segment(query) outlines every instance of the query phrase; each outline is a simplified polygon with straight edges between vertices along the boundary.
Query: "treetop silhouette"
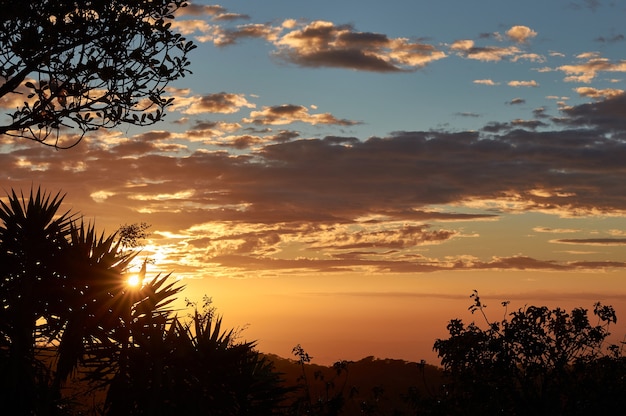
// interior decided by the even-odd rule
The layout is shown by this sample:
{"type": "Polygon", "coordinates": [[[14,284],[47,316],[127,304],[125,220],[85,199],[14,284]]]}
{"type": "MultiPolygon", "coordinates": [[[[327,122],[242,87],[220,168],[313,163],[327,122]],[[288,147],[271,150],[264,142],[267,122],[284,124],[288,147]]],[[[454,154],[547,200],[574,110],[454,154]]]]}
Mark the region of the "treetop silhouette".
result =
{"type": "MultiPolygon", "coordinates": [[[[625,362],[620,345],[608,345],[609,329],[617,320],[614,308],[597,302],[592,310],[597,322],[592,322],[587,309],[579,307],[568,312],[560,308],[551,309],[545,306],[527,306],[506,314],[501,321],[491,321],[485,312],[486,307],[476,291],[471,296],[473,303],[469,309],[472,313],[480,312],[487,326],[483,329],[473,321],[467,325],[459,319],[452,319],[447,327],[450,337],[436,340],[434,347],[449,378],[445,393],[448,414],[495,414],[540,415],[607,414],[610,409],[623,409],[626,403],[623,397],[625,362]]],[[[509,302],[501,302],[506,309],[509,302]]]]}
{"type": "Polygon", "coordinates": [[[25,137],[49,146],[64,148],[75,146],[87,132],[101,128],[110,128],[126,123],[137,125],[149,125],[160,121],[173,98],[165,96],[166,85],[190,72],[187,68],[190,63],[187,56],[196,45],[171,30],[171,22],[177,9],[187,5],[185,0],[144,0],[136,1],[118,0],[62,1],[55,0],[29,1],[0,0],[0,98],[5,106],[13,109],[8,120],[0,121],[0,134],[16,137],[25,137]],[[67,137],[61,137],[61,131],[67,132],[67,137]]]}

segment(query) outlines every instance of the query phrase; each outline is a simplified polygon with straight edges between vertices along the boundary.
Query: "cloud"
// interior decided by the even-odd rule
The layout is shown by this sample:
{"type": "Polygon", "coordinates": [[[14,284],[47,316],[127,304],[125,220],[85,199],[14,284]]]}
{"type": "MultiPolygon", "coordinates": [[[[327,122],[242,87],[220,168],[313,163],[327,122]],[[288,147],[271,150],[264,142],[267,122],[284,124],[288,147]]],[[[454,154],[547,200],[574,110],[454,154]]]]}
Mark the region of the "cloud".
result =
{"type": "Polygon", "coordinates": [[[201,5],[193,3],[189,3],[186,7],[179,8],[177,11],[177,16],[188,16],[186,15],[195,16],[211,16],[218,15],[227,11],[224,7],[217,5],[201,5]]]}
{"type": "Polygon", "coordinates": [[[587,126],[597,128],[601,134],[613,133],[624,138],[626,129],[626,94],[618,94],[606,99],[590,103],[582,104],[578,106],[566,107],[561,110],[566,117],[554,120],[558,123],[571,126],[587,126]]]}
{"type": "Polygon", "coordinates": [[[514,26],[509,29],[506,34],[510,39],[517,43],[525,43],[531,38],[536,37],[537,33],[528,27],[519,25],[520,26],[514,26]]]}
{"type": "MultiPolygon", "coordinates": [[[[220,47],[232,45],[243,39],[250,38],[264,39],[277,48],[272,55],[281,60],[305,67],[334,67],[377,72],[390,72],[415,71],[435,61],[446,57],[445,53],[431,45],[402,38],[389,38],[384,34],[355,31],[351,25],[336,25],[330,22],[320,21],[302,23],[292,19],[287,19],[279,26],[255,23],[239,25],[233,28],[211,25],[205,22],[183,21],[178,23],[177,29],[185,34],[202,32],[196,39],[201,42],[211,42],[220,47]]],[[[232,20],[231,15],[223,13],[212,20],[232,20]]]]}
{"type": "Polygon", "coordinates": [[[508,102],[508,104],[513,105],[525,104],[527,100],[517,97],[508,102]]]}
{"type": "Polygon", "coordinates": [[[474,41],[465,39],[466,40],[457,40],[450,45],[450,50],[465,58],[487,62],[495,62],[500,61],[505,58],[514,56],[520,53],[520,50],[516,47],[512,46],[508,47],[476,47],[474,41]]]}
{"type": "MultiPolygon", "coordinates": [[[[26,78],[14,91],[13,93],[9,93],[4,95],[0,97],[0,108],[15,110],[16,108],[24,106],[24,103],[27,102],[32,103],[36,100],[32,98],[27,98],[30,93],[33,91],[25,86],[26,83],[31,83],[38,86],[39,82],[32,78],[26,78]]],[[[4,86],[4,82],[2,85],[4,86]]]]}
{"type": "Polygon", "coordinates": [[[250,23],[252,24],[240,25],[233,29],[229,29],[219,28],[214,31],[212,35],[200,38],[201,41],[211,41],[217,46],[223,47],[237,43],[239,40],[247,38],[256,38],[263,39],[267,41],[275,41],[279,36],[281,29],[270,25],[264,24],[250,23]]]}
{"type": "Polygon", "coordinates": [[[377,72],[391,72],[414,71],[446,56],[444,52],[437,50],[434,46],[419,42],[411,41],[405,38],[389,38],[384,34],[368,32],[358,32],[350,25],[336,25],[330,22],[322,21],[316,21],[305,24],[298,24],[292,21],[285,27],[289,30],[273,43],[279,48],[274,54],[275,57],[294,64],[307,67],[334,67],[377,72]]]}
{"type": "Polygon", "coordinates": [[[246,99],[244,94],[240,94],[221,92],[219,93],[213,93],[202,96],[184,97],[180,97],[176,98],[172,106],[172,110],[179,111],[184,114],[195,115],[205,113],[214,113],[231,114],[240,111],[242,107],[251,108],[256,108],[255,104],[251,103],[246,99]]]}
{"type": "Polygon", "coordinates": [[[506,84],[512,87],[537,87],[540,85],[534,80],[524,81],[516,80],[512,80],[506,84]]]}
{"type": "Polygon", "coordinates": [[[567,244],[590,245],[607,245],[611,246],[622,245],[626,245],[626,238],[581,238],[579,239],[562,239],[555,241],[557,242],[567,244]]]}
{"type": "Polygon", "coordinates": [[[579,232],[582,230],[578,229],[568,229],[558,228],[544,227],[538,226],[533,228],[533,231],[543,233],[572,233],[579,232]]]}
{"type": "MultiPolygon", "coordinates": [[[[218,264],[227,268],[221,271],[237,277],[253,270],[346,271],[391,271],[406,273],[451,270],[595,270],[625,267],[620,261],[573,262],[500,252],[496,258],[475,257],[458,249],[460,239],[478,236],[470,221],[501,221],[504,213],[536,212],[557,216],[616,215],[626,214],[625,173],[626,146],[622,131],[626,130],[626,98],[622,95],[564,108],[550,130],[546,119],[488,123],[479,131],[399,131],[389,135],[364,138],[337,135],[309,139],[292,130],[271,130],[272,126],[296,122],[344,124],[337,117],[292,104],[261,108],[249,117],[253,128],[223,121],[196,120],[185,132],[149,131],[127,139],[119,132],[97,131],[71,152],[52,152],[38,145],[16,144],[0,153],[0,173],[13,186],[25,188],[44,182],[48,189],[71,189],[70,202],[113,230],[122,217],[126,222],[143,221],[158,225],[164,248],[171,251],[178,271],[214,273],[218,264]],[[436,254],[446,245],[454,248],[449,257],[436,254]],[[193,140],[204,140],[207,146],[193,146],[193,140]],[[167,237],[168,233],[185,236],[179,238],[167,237]],[[327,256],[318,254],[321,246],[327,256]]],[[[606,238],[581,238],[556,240],[563,244],[624,245],[624,238],[615,231],[606,238]]],[[[568,228],[534,228],[535,233],[564,233],[568,228]]],[[[222,100],[206,100],[214,105],[222,100]]]]}
{"type": "MultiPolygon", "coordinates": [[[[454,52],[458,55],[468,59],[478,60],[485,62],[498,62],[508,57],[513,63],[522,60],[527,60],[533,62],[545,62],[545,57],[541,55],[533,53],[525,53],[516,46],[477,46],[473,40],[467,39],[461,39],[453,42],[449,47],[450,51],[454,52]]],[[[524,44],[531,38],[538,34],[526,26],[514,26],[506,32],[506,37],[518,44],[524,44]]],[[[493,38],[499,41],[503,41],[503,36],[497,33],[486,34],[480,38],[487,39],[493,38]]]]}
{"type": "Polygon", "coordinates": [[[470,117],[477,118],[481,116],[481,115],[476,113],[470,112],[458,112],[454,114],[463,117],[470,117]]]}
{"type": "Polygon", "coordinates": [[[622,34],[615,34],[608,37],[601,36],[595,39],[594,40],[598,42],[605,43],[611,43],[622,42],[626,39],[624,35],[622,34]]]}
{"type": "Polygon", "coordinates": [[[198,19],[188,19],[186,20],[176,20],[172,22],[172,27],[176,30],[184,35],[188,35],[196,32],[209,33],[215,30],[216,28],[215,26],[211,25],[204,20],[198,19]]]}
{"type": "Polygon", "coordinates": [[[488,261],[472,260],[462,257],[444,262],[436,262],[429,259],[419,258],[412,260],[389,260],[384,258],[368,258],[369,252],[354,252],[328,259],[305,258],[295,259],[284,259],[267,256],[260,257],[237,255],[222,255],[213,257],[209,260],[222,267],[244,270],[297,270],[301,272],[360,272],[423,273],[459,270],[526,270],[549,271],[585,271],[613,268],[626,269],[626,262],[611,261],[562,263],[555,261],[547,261],[526,256],[496,257],[488,261]]]}
{"type": "Polygon", "coordinates": [[[579,63],[559,66],[556,69],[566,73],[565,82],[576,82],[589,83],[596,77],[599,72],[626,72],[626,60],[622,60],[615,62],[611,62],[609,59],[600,57],[597,53],[593,52],[578,55],[577,57],[583,61],[579,63]]]}
{"type": "Polygon", "coordinates": [[[574,89],[580,96],[587,97],[604,99],[609,98],[615,98],[623,94],[624,94],[624,90],[618,89],[598,89],[590,87],[579,87],[574,89]]]}
{"type": "Polygon", "coordinates": [[[334,232],[328,241],[316,242],[311,245],[315,248],[342,250],[349,249],[400,249],[411,248],[419,245],[440,243],[454,237],[459,233],[449,230],[439,230],[431,231],[429,226],[423,225],[405,226],[396,229],[374,230],[361,230],[356,232],[349,230],[334,232]]]}
{"type": "Polygon", "coordinates": [[[232,13],[228,12],[230,13],[223,13],[217,14],[214,18],[215,21],[231,21],[235,20],[246,19],[246,20],[250,18],[250,16],[245,14],[232,13]]]}
{"type": "Polygon", "coordinates": [[[527,129],[534,130],[540,127],[548,127],[549,125],[539,120],[529,120],[519,119],[515,119],[510,122],[510,126],[518,128],[522,127],[527,129]]]}
{"type": "Polygon", "coordinates": [[[494,80],[488,79],[480,79],[478,80],[474,80],[473,83],[481,85],[494,86],[499,85],[499,83],[492,81],[494,80]]]}
{"type": "Polygon", "coordinates": [[[454,42],[450,45],[450,50],[455,51],[467,51],[473,48],[475,44],[473,40],[464,39],[462,40],[458,40],[454,42]]]}
{"type": "Polygon", "coordinates": [[[314,125],[319,124],[329,124],[347,126],[359,124],[359,122],[342,119],[338,119],[332,115],[328,113],[310,114],[308,109],[304,106],[288,104],[266,107],[259,111],[252,111],[249,118],[242,120],[247,123],[252,123],[260,125],[284,125],[296,122],[302,122],[314,125]]]}
{"type": "Polygon", "coordinates": [[[182,22],[184,26],[186,20],[181,19],[183,16],[208,17],[212,20],[217,21],[229,21],[243,19],[249,19],[249,15],[228,12],[227,9],[219,5],[201,5],[193,3],[188,3],[185,7],[179,8],[176,12],[177,19],[174,23],[182,22]]]}

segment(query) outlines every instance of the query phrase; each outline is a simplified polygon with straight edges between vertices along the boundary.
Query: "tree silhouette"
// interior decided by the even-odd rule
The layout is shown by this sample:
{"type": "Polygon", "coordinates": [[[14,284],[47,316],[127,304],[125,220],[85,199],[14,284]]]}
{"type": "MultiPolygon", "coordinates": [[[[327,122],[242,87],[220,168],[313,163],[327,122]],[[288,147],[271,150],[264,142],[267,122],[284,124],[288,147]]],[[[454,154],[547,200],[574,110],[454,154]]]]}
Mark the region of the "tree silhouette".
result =
{"type": "Polygon", "coordinates": [[[165,96],[165,86],[188,73],[188,53],[196,46],[171,29],[171,21],[176,10],[187,5],[184,0],[168,0],[114,1],[96,0],[85,2],[49,0],[37,1],[0,0],[0,97],[14,108],[8,123],[0,125],[0,133],[18,137],[26,137],[41,143],[59,148],[75,146],[86,132],[100,128],[111,128],[123,123],[146,125],[155,123],[163,118],[163,112],[173,99],[165,96]],[[61,139],[61,129],[74,129],[67,139],[61,139]]]}
{"type": "Polygon", "coordinates": [[[132,320],[142,316],[168,312],[163,309],[182,288],[171,283],[166,284],[167,276],[154,279],[136,290],[127,285],[125,271],[133,255],[120,250],[115,236],[97,235],[93,226],[81,222],[77,225],[69,212],[57,215],[63,198],[58,194],[53,197],[38,190],[35,195],[32,190],[27,203],[23,195],[19,196],[13,191],[6,203],[0,201],[0,331],[0,362],[2,373],[0,397],[13,402],[27,414],[57,414],[62,407],[61,386],[76,369],[80,361],[108,354],[100,362],[109,366],[118,365],[127,355],[132,320]]]}
{"type": "Polygon", "coordinates": [[[28,199],[12,190],[7,202],[0,202],[0,402],[13,404],[17,414],[56,415],[72,414],[72,406],[62,394],[62,387],[74,374],[89,382],[89,388],[104,391],[107,398],[100,411],[108,415],[272,415],[278,413],[285,391],[272,363],[255,351],[255,342],[238,342],[238,330],[222,331],[222,319],[215,316],[213,308],[195,312],[189,322],[178,320],[170,304],[183,287],[167,275],[146,278],[140,286],[128,286],[126,269],[137,253],[122,249],[122,239],[116,235],[97,234],[93,225],[78,221],[69,213],[58,213],[64,196],[31,191],[28,199]]]}
{"type": "Polygon", "coordinates": [[[37,191],[36,195],[31,191],[28,202],[13,191],[7,203],[0,201],[0,350],[2,361],[0,395],[5,395],[21,408],[28,409],[49,401],[47,385],[49,376],[46,366],[35,358],[39,345],[47,340],[38,321],[46,314],[52,301],[49,290],[60,285],[61,276],[57,272],[61,259],[61,252],[69,247],[67,239],[71,230],[71,216],[67,213],[57,215],[63,197],[58,194],[53,197],[37,191]]]}
{"type": "Polygon", "coordinates": [[[625,363],[620,348],[614,345],[605,348],[605,340],[610,335],[609,326],[617,320],[614,308],[598,303],[594,305],[593,314],[598,318],[595,325],[591,324],[586,308],[575,308],[569,313],[560,308],[550,309],[544,306],[529,306],[512,312],[500,322],[491,322],[485,313],[485,306],[475,291],[472,296],[474,302],[469,310],[482,313],[488,328],[483,329],[473,322],[467,325],[457,318],[448,323],[449,339],[437,339],[434,346],[450,379],[446,385],[445,402],[448,414],[505,414],[528,415],[601,414],[603,409],[615,409],[626,404],[623,396],[625,363]],[[621,376],[611,380],[610,376],[621,372],[621,376]]]}
{"type": "MultiPolygon", "coordinates": [[[[297,380],[298,384],[298,388],[302,393],[302,397],[296,397],[290,405],[289,414],[295,415],[337,416],[345,412],[346,396],[345,398],[348,378],[348,372],[349,362],[344,360],[335,362],[332,367],[334,375],[327,378],[321,370],[314,371],[312,380],[307,374],[307,366],[309,366],[313,357],[311,357],[299,343],[292,350],[293,355],[298,359],[296,361],[300,368],[300,374],[297,380]],[[322,391],[313,392],[313,381],[322,385],[322,391]]],[[[348,396],[352,396],[353,390],[351,390],[348,396]]],[[[363,409],[364,402],[359,404],[363,409]]]]}

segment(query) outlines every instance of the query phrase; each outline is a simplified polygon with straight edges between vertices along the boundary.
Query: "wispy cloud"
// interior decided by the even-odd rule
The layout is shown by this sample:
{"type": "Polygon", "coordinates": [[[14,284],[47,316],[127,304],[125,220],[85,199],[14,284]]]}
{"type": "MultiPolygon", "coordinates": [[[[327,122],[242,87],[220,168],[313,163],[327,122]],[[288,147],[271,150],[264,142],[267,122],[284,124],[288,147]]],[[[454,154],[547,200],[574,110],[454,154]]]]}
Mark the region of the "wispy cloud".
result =
{"type": "Polygon", "coordinates": [[[557,242],[566,244],[589,245],[608,245],[612,246],[619,245],[626,245],[626,238],[580,238],[578,239],[563,239],[557,240],[557,242]]]}
{"type": "Polygon", "coordinates": [[[474,80],[473,83],[483,85],[492,86],[499,85],[499,83],[494,81],[490,79],[477,79],[479,80],[474,80]]]}
{"type": "Polygon", "coordinates": [[[238,94],[221,92],[219,93],[213,93],[202,96],[194,96],[190,97],[180,96],[176,97],[172,107],[172,110],[191,115],[206,113],[218,113],[227,114],[239,112],[243,108],[253,108],[257,107],[254,103],[250,103],[244,94],[238,94]]]}
{"type": "Polygon", "coordinates": [[[596,52],[578,54],[579,61],[578,63],[559,66],[555,69],[566,73],[565,82],[574,82],[589,83],[596,78],[597,74],[601,72],[626,72],[626,60],[621,60],[612,62],[607,58],[602,57],[596,52]]]}
{"type": "Polygon", "coordinates": [[[540,85],[534,80],[523,81],[519,80],[512,80],[506,84],[512,87],[537,87],[540,85]]]}
{"type": "Polygon", "coordinates": [[[243,122],[261,125],[284,125],[299,122],[309,123],[313,125],[320,124],[329,124],[347,126],[358,124],[360,122],[343,119],[338,119],[329,113],[323,113],[311,114],[307,108],[301,105],[286,104],[277,106],[265,107],[259,111],[252,111],[249,118],[245,118],[243,122]]]}

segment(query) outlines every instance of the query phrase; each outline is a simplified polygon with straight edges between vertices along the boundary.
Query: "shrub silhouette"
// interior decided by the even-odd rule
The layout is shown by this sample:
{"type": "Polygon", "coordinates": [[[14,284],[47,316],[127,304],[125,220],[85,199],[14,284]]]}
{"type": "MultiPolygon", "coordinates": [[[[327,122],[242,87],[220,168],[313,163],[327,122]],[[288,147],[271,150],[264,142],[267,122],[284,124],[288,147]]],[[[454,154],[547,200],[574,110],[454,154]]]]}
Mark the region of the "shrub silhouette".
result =
{"type": "Polygon", "coordinates": [[[203,314],[196,311],[190,323],[181,323],[178,318],[152,319],[148,316],[135,321],[134,342],[128,353],[127,365],[121,371],[117,371],[110,384],[106,405],[106,413],[112,415],[257,415],[261,416],[277,414],[285,390],[281,385],[280,375],[273,371],[273,365],[254,350],[255,342],[236,342],[233,330],[222,331],[222,319],[211,314],[203,314]]]}
{"type": "Polygon", "coordinates": [[[610,335],[609,326],[617,320],[613,307],[595,303],[593,313],[598,318],[595,325],[591,323],[586,308],[577,308],[568,313],[561,308],[550,309],[544,306],[529,306],[511,313],[499,322],[490,322],[478,293],[474,292],[472,296],[474,302],[469,310],[482,313],[488,328],[482,329],[473,322],[467,325],[457,318],[448,323],[449,339],[437,339],[434,346],[449,377],[444,396],[444,403],[448,414],[503,414],[526,415],[599,414],[606,411],[624,407],[623,390],[626,386],[625,376],[625,364],[620,348],[614,345],[605,348],[605,340],[610,335]]]}

